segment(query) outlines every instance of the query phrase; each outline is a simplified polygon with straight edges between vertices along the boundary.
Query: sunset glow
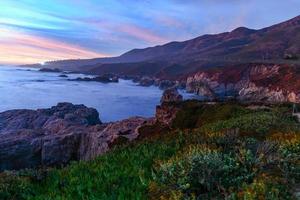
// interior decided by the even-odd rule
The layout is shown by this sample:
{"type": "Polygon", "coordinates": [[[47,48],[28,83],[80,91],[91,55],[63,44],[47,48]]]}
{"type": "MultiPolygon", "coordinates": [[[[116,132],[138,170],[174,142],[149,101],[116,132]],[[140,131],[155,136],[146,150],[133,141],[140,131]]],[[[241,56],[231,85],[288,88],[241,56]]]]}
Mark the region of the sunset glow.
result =
{"type": "Polygon", "coordinates": [[[134,48],[141,48],[163,44],[170,41],[186,40],[207,33],[217,33],[231,30],[239,26],[246,26],[252,28],[261,28],[291,18],[299,13],[299,1],[289,0],[288,4],[284,2],[272,4],[272,0],[262,2],[258,0],[252,0],[245,2],[235,0],[230,3],[226,1],[189,0],[184,2],[176,0],[156,1],[102,0],[46,0],[42,1],[32,0],[20,0],[16,1],[2,0],[0,4],[1,9],[0,16],[0,64],[17,64],[42,62],[52,60],[87,58],[110,56],[116,56],[134,48]],[[278,12],[276,16],[270,17],[271,13],[266,10],[273,8],[278,12]]]}
{"type": "Polygon", "coordinates": [[[62,42],[44,38],[37,36],[29,35],[22,33],[18,33],[3,29],[0,29],[1,34],[0,43],[0,52],[6,52],[0,55],[0,63],[13,64],[35,63],[45,62],[43,61],[52,60],[75,59],[84,58],[88,58],[101,57],[108,56],[103,54],[94,52],[71,44],[64,43],[62,42]]]}

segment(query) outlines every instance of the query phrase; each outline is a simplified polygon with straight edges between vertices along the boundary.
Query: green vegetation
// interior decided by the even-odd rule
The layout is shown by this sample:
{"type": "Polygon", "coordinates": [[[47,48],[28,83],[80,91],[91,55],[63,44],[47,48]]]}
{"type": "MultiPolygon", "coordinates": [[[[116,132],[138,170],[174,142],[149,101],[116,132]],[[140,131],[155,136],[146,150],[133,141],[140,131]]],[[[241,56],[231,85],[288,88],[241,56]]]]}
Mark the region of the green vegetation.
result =
{"type": "Polygon", "coordinates": [[[300,180],[300,133],[299,124],[290,115],[290,107],[285,105],[256,110],[247,109],[245,105],[227,104],[205,105],[199,102],[191,101],[183,104],[172,126],[173,130],[159,129],[158,125],[142,129],[148,133],[135,142],[117,147],[108,153],[92,161],[86,162],[75,162],[64,168],[57,169],[24,170],[16,172],[5,172],[0,175],[0,199],[14,199],[18,200],[27,199],[45,200],[49,199],[121,199],[232,199],[294,199],[293,190],[300,180]]]}

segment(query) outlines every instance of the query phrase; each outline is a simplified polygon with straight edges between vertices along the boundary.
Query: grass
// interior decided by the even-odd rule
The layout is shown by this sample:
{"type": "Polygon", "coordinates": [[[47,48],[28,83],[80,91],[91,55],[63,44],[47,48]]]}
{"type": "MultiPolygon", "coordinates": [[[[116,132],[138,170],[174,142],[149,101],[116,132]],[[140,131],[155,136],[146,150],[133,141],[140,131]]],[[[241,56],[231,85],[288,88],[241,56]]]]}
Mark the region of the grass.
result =
{"type": "Polygon", "coordinates": [[[142,129],[148,133],[135,142],[116,147],[106,154],[88,162],[74,162],[64,168],[43,169],[37,170],[24,170],[16,172],[5,172],[0,174],[0,199],[19,200],[27,199],[40,200],[57,200],[80,199],[86,200],[111,199],[197,199],[293,199],[291,188],[299,182],[300,170],[299,166],[300,140],[299,124],[286,112],[289,107],[283,106],[275,106],[267,110],[249,110],[242,105],[230,104],[204,105],[198,102],[188,102],[183,104],[173,124],[174,130],[161,129],[156,126],[142,129]]]}
{"type": "MultiPolygon", "coordinates": [[[[140,144],[134,144],[124,147],[117,148],[103,156],[98,157],[97,159],[89,162],[74,162],[67,167],[62,169],[53,169],[48,172],[45,178],[38,180],[32,176],[31,172],[18,172],[19,176],[16,176],[14,187],[22,182],[25,186],[27,190],[21,190],[17,188],[8,195],[9,191],[3,191],[3,187],[0,187],[0,199],[10,199],[16,196],[16,199],[39,199],[44,200],[49,199],[145,199],[147,195],[147,190],[149,182],[151,178],[151,168],[154,160],[161,159],[165,159],[173,155],[180,148],[180,144],[178,140],[172,141],[154,141],[144,142],[140,144]],[[16,195],[14,193],[22,193],[22,195],[16,195]],[[31,180],[27,178],[31,176],[31,180]]],[[[0,179],[0,184],[4,185],[3,182],[0,179]]],[[[11,178],[8,182],[12,182],[11,178]]]]}

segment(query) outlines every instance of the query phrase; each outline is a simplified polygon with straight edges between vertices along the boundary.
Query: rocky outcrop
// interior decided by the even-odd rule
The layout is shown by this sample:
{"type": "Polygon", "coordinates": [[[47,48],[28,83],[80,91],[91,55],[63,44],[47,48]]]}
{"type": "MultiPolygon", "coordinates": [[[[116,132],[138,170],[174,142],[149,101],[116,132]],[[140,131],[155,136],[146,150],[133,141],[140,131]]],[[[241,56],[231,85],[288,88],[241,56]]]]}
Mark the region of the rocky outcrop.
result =
{"type": "Polygon", "coordinates": [[[98,116],[98,112],[92,108],[88,108],[82,105],[75,105],[68,103],[61,103],[49,109],[29,110],[13,110],[0,113],[0,171],[7,169],[18,169],[42,166],[63,165],[68,163],[72,160],[88,160],[107,151],[114,142],[120,137],[124,137],[132,140],[137,137],[139,127],[147,123],[151,123],[151,120],[137,117],[113,123],[106,124],[102,124],[98,116]]]}
{"type": "Polygon", "coordinates": [[[172,122],[175,118],[177,113],[179,110],[177,104],[183,100],[183,97],[178,92],[175,88],[173,88],[165,90],[161,99],[161,105],[158,105],[156,108],[156,113],[155,117],[157,122],[170,126],[172,122]]]}
{"type": "Polygon", "coordinates": [[[155,84],[156,87],[157,85],[160,89],[164,90],[169,88],[176,87],[177,85],[177,83],[173,81],[168,80],[164,80],[156,79],[155,84]]]}
{"type": "Polygon", "coordinates": [[[291,66],[256,64],[252,64],[250,65],[234,66],[220,69],[222,70],[210,70],[198,72],[194,75],[187,78],[186,88],[188,92],[192,92],[201,95],[205,96],[210,99],[218,99],[235,98],[242,101],[253,101],[276,102],[300,102],[300,75],[298,72],[296,67],[291,66]]]}
{"type": "Polygon", "coordinates": [[[153,78],[147,77],[143,77],[138,81],[140,86],[142,86],[146,87],[154,85],[155,81],[153,78]]]}
{"type": "Polygon", "coordinates": [[[169,88],[171,89],[167,89],[164,91],[160,101],[161,103],[162,104],[168,102],[179,102],[183,100],[182,94],[181,96],[178,91],[174,88],[169,88]]]}
{"type": "Polygon", "coordinates": [[[238,99],[241,101],[245,101],[264,102],[262,101],[271,102],[299,102],[299,96],[298,98],[294,92],[292,92],[284,91],[283,89],[271,90],[273,89],[263,87],[259,87],[252,83],[251,83],[247,86],[249,87],[242,88],[239,92],[238,99]]]}
{"type": "Polygon", "coordinates": [[[115,141],[121,138],[131,141],[135,139],[139,136],[139,129],[141,126],[148,125],[152,124],[155,120],[141,117],[132,117],[124,120],[106,124],[104,130],[100,126],[92,127],[97,130],[92,132],[92,133],[87,135],[87,136],[82,138],[82,143],[80,147],[80,152],[84,152],[79,159],[83,160],[89,160],[108,151],[115,141]]]}

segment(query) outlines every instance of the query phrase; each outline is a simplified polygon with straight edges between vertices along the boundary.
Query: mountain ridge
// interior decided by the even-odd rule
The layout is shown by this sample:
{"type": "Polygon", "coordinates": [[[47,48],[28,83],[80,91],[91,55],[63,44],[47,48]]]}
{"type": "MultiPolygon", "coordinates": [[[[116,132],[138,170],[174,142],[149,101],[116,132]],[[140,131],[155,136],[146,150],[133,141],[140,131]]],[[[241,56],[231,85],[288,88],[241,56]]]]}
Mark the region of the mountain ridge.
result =
{"type": "Polygon", "coordinates": [[[70,60],[46,62],[44,66],[40,65],[26,65],[29,66],[34,66],[54,68],[59,68],[65,70],[76,71],[99,74],[107,73],[124,74],[128,71],[137,71],[136,74],[130,73],[127,75],[141,75],[159,77],[164,73],[166,77],[173,78],[178,78],[171,73],[184,75],[196,72],[208,67],[215,66],[257,62],[265,62],[276,63],[278,62],[289,63],[294,58],[298,58],[300,54],[300,14],[299,16],[278,24],[268,27],[256,30],[243,27],[239,27],[231,31],[217,34],[207,34],[188,40],[180,42],[176,41],[157,46],[140,49],[133,49],[119,56],[115,57],[75,60],[70,60]],[[155,73],[147,73],[147,71],[153,71],[154,69],[145,69],[145,65],[151,68],[151,64],[155,67],[155,73]],[[286,60],[286,56],[292,59],[286,60]]]}

